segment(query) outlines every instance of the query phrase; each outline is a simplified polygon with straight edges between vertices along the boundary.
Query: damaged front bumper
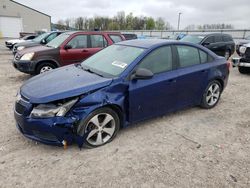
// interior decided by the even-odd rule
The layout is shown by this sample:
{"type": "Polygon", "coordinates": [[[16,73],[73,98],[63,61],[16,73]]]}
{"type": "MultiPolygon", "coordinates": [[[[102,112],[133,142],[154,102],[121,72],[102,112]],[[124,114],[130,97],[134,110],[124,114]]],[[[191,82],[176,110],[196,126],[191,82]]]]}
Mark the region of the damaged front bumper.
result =
{"type": "Polygon", "coordinates": [[[74,131],[74,123],[76,123],[77,119],[73,118],[63,117],[57,117],[42,119],[37,119],[29,117],[25,117],[15,111],[15,115],[16,123],[17,127],[22,134],[26,137],[36,141],[51,145],[63,146],[65,143],[70,144],[73,142],[75,136],[74,131]]]}
{"type": "Polygon", "coordinates": [[[85,114],[82,110],[79,117],[76,113],[76,115],[72,115],[63,117],[39,118],[34,118],[30,116],[30,114],[33,108],[32,104],[31,104],[26,100],[21,99],[15,103],[14,116],[16,121],[16,125],[18,129],[24,136],[28,138],[45,144],[52,145],[62,146],[69,145],[76,141],[79,147],[82,147],[86,136],[78,136],[76,132],[76,127],[79,123],[79,119],[84,118],[85,114]]]}

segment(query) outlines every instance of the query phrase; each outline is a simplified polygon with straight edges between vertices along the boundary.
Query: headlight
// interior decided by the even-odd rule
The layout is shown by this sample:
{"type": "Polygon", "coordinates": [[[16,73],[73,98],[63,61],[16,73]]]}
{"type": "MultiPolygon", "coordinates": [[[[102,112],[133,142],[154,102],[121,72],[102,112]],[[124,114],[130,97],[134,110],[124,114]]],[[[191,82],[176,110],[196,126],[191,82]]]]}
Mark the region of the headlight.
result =
{"type": "Polygon", "coordinates": [[[17,102],[21,100],[21,96],[20,91],[19,89],[16,95],[16,100],[17,102]]]}
{"type": "Polygon", "coordinates": [[[242,46],[239,48],[239,52],[242,54],[245,54],[245,52],[247,48],[248,47],[242,46]]]}
{"type": "Polygon", "coordinates": [[[27,53],[22,56],[20,60],[28,60],[28,61],[32,59],[34,55],[34,52],[30,53],[27,53]]]}
{"type": "Polygon", "coordinates": [[[17,47],[18,52],[19,51],[24,49],[26,47],[22,46],[18,46],[20,47],[17,47]]]}
{"type": "Polygon", "coordinates": [[[32,117],[41,118],[46,118],[58,116],[60,117],[65,116],[65,115],[78,100],[78,98],[73,99],[63,104],[56,105],[54,104],[41,104],[32,109],[31,115],[32,117]]]}

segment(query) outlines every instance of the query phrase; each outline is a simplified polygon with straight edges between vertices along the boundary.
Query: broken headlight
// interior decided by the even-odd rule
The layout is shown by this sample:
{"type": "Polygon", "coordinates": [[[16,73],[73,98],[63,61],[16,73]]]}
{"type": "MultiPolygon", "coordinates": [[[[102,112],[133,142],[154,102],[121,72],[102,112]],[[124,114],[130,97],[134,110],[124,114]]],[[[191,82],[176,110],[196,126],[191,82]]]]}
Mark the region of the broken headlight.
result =
{"type": "Polygon", "coordinates": [[[69,101],[62,104],[61,103],[57,104],[50,103],[48,104],[41,104],[33,108],[32,112],[31,113],[31,117],[40,118],[46,118],[58,116],[59,117],[65,116],[66,114],[71,108],[78,100],[78,98],[76,98],[74,99],[69,101]]]}

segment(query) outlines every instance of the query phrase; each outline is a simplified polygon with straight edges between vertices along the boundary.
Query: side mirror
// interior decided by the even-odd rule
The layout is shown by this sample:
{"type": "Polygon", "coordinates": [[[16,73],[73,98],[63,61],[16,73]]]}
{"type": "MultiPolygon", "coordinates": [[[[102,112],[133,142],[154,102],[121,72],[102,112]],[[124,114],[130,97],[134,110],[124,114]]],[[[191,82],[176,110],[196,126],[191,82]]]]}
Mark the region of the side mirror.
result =
{"type": "Polygon", "coordinates": [[[72,49],[72,46],[68,44],[64,47],[65,50],[72,49]]]}
{"type": "Polygon", "coordinates": [[[41,43],[44,44],[46,44],[46,40],[44,39],[42,39],[41,43]]]}
{"type": "Polygon", "coordinates": [[[205,42],[204,41],[203,46],[207,46],[210,45],[210,42],[205,42]]]}
{"type": "Polygon", "coordinates": [[[149,70],[144,68],[138,68],[135,72],[133,75],[132,73],[131,80],[144,79],[149,79],[153,77],[153,73],[149,70]]]}

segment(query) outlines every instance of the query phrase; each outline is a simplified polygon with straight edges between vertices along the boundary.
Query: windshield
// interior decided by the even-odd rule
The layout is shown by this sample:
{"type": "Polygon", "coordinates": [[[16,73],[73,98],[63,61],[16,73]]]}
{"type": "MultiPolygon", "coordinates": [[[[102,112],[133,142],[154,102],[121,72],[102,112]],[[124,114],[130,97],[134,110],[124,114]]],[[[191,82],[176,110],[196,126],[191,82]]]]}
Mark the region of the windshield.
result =
{"type": "Polygon", "coordinates": [[[47,46],[55,48],[58,48],[70,35],[65,33],[63,34],[62,34],[52,40],[48,43],[47,43],[46,47],[47,46]]]}
{"type": "Polygon", "coordinates": [[[115,77],[119,75],[140,55],[141,55],[144,50],[145,49],[135,47],[119,45],[111,45],[92,56],[86,60],[81,64],[84,69],[90,72],[92,72],[96,73],[105,77],[115,77]]]}
{"type": "Polygon", "coordinates": [[[201,42],[202,40],[203,38],[204,40],[204,36],[192,35],[188,35],[179,40],[185,42],[189,42],[197,44],[201,42]]]}
{"type": "Polygon", "coordinates": [[[50,34],[48,33],[44,33],[40,35],[33,39],[33,41],[38,42],[39,42],[48,35],[50,34]]]}

